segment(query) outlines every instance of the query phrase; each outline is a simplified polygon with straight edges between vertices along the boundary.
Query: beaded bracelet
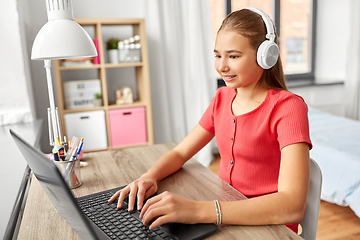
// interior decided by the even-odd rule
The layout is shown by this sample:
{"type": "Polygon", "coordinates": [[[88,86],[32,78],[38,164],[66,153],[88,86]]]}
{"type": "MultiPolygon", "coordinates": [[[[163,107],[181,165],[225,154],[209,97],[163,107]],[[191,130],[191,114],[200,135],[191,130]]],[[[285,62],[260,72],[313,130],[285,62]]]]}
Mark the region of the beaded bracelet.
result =
{"type": "Polygon", "coordinates": [[[222,220],[222,213],[220,208],[220,204],[219,204],[218,200],[214,200],[216,211],[217,219],[217,223],[215,224],[219,224],[217,225],[221,224],[222,220]]]}

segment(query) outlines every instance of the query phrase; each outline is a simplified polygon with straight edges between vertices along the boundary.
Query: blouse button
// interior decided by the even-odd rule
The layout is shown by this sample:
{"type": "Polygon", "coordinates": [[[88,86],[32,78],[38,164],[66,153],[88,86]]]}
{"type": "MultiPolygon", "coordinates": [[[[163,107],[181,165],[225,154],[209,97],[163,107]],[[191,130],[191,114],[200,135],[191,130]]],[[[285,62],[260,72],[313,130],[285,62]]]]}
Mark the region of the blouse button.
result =
{"type": "Polygon", "coordinates": [[[231,183],[229,181],[228,184],[229,185],[231,186],[231,183]]]}
{"type": "Polygon", "coordinates": [[[230,160],[230,164],[233,164],[233,162],[234,161],[230,160]]]}
{"type": "Polygon", "coordinates": [[[233,142],[233,138],[231,138],[231,142],[233,142]]]}
{"type": "Polygon", "coordinates": [[[233,123],[235,123],[235,119],[233,119],[233,123]]]}

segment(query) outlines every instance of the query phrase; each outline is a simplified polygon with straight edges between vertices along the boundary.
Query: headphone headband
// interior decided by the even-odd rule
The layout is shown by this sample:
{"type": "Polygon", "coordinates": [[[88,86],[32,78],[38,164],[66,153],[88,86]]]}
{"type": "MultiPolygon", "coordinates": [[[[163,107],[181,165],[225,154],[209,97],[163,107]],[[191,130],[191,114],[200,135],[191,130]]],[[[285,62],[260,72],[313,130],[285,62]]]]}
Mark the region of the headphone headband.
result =
{"type": "Polygon", "coordinates": [[[259,14],[262,18],[265,24],[267,31],[266,38],[273,42],[274,42],[275,38],[274,29],[273,24],[269,16],[263,11],[259,9],[251,7],[247,7],[249,8],[244,8],[259,14]]]}

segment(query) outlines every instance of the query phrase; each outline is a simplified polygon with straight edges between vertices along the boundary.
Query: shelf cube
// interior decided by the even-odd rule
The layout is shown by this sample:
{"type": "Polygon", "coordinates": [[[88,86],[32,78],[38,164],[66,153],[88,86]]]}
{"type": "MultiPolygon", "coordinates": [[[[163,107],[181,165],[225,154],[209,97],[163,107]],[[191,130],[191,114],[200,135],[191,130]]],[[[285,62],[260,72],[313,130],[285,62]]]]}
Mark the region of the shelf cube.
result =
{"type": "Polygon", "coordinates": [[[105,118],[105,114],[104,110],[99,110],[97,111],[92,111],[73,113],[68,113],[64,115],[66,131],[66,135],[69,141],[74,136],[80,138],[84,138],[84,142],[83,149],[85,151],[102,150],[108,148],[107,141],[106,127],[105,118]]]}
{"type": "Polygon", "coordinates": [[[147,137],[146,120],[145,107],[135,107],[133,108],[114,109],[108,111],[109,121],[109,126],[111,145],[113,147],[119,146],[139,144],[147,142],[147,137]]]}

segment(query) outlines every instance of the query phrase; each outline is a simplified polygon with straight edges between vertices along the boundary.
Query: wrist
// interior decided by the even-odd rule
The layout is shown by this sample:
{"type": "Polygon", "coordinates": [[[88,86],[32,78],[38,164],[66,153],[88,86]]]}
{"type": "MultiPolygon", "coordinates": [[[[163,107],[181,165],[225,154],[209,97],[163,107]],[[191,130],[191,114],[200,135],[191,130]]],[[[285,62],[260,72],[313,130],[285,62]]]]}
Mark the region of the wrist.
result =
{"type": "Polygon", "coordinates": [[[214,202],[212,201],[199,201],[201,202],[197,202],[198,207],[197,205],[196,209],[198,209],[197,219],[197,223],[216,223],[217,221],[216,208],[215,210],[214,202]]]}
{"type": "Polygon", "coordinates": [[[156,177],[157,176],[155,176],[152,174],[148,172],[145,173],[140,177],[146,179],[150,179],[154,181],[155,182],[157,182],[158,181],[156,177]]]}

